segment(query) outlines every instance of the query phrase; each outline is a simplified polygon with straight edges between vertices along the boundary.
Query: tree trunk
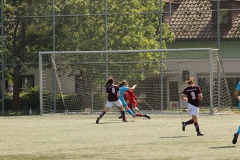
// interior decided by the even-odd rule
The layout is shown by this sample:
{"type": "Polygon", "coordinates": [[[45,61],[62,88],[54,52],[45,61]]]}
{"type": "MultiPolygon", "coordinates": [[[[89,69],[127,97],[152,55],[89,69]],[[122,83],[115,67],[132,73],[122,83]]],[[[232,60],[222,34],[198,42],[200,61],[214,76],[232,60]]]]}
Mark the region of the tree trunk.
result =
{"type": "Polygon", "coordinates": [[[14,68],[14,73],[13,88],[13,97],[12,108],[10,109],[15,110],[19,110],[20,108],[20,100],[19,96],[20,88],[19,90],[20,83],[19,85],[20,81],[20,72],[21,66],[17,66],[15,67],[14,68]]]}

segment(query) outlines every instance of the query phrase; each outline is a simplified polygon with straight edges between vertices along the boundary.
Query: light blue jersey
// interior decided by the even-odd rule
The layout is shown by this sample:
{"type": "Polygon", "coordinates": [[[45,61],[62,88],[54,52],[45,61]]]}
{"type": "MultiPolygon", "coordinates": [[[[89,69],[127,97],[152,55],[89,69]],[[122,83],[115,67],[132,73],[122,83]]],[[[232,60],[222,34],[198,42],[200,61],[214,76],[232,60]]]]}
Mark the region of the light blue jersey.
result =
{"type": "Polygon", "coordinates": [[[240,90],[240,81],[237,86],[236,90],[240,90]]]}
{"type": "MultiPolygon", "coordinates": [[[[239,82],[236,88],[236,90],[240,90],[240,82],[239,82]]],[[[240,133],[240,125],[237,132],[239,135],[240,133]]]]}
{"type": "Polygon", "coordinates": [[[129,88],[125,86],[123,86],[119,88],[120,93],[119,98],[121,101],[123,105],[124,108],[125,106],[126,108],[127,104],[124,99],[124,95],[125,91],[127,91],[129,88]]]}
{"type": "MultiPolygon", "coordinates": [[[[120,92],[119,98],[122,103],[124,108],[126,108],[128,106],[124,98],[124,95],[125,91],[129,90],[129,87],[123,86],[119,88],[119,92],[120,92]]],[[[134,117],[135,117],[135,115],[132,111],[132,110],[128,108],[126,111],[134,117]]]]}

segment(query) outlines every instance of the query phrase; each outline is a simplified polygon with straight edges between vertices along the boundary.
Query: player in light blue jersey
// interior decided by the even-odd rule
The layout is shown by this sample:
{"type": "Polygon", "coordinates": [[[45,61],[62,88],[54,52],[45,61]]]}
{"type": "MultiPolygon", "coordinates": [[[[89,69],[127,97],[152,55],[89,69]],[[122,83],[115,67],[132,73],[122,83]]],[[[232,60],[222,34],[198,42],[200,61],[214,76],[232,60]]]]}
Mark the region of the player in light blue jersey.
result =
{"type": "Polygon", "coordinates": [[[124,95],[125,91],[129,90],[133,90],[137,87],[136,86],[135,84],[134,86],[130,88],[129,86],[128,88],[128,84],[126,80],[124,80],[118,84],[119,89],[120,93],[119,98],[122,103],[124,108],[125,108],[125,112],[126,111],[130,114],[135,118],[135,115],[129,107],[128,109],[128,106],[124,98],[124,95]]]}
{"type": "MultiPolygon", "coordinates": [[[[238,96],[238,94],[240,90],[240,82],[239,82],[234,93],[234,97],[238,99],[239,102],[240,100],[240,96],[238,96]]],[[[233,144],[236,144],[237,142],[238,136],[240,133],[240,127],[239,125],[238,130],[235,134],[234,132],[234,137],[232,141],[233,144]]]]}

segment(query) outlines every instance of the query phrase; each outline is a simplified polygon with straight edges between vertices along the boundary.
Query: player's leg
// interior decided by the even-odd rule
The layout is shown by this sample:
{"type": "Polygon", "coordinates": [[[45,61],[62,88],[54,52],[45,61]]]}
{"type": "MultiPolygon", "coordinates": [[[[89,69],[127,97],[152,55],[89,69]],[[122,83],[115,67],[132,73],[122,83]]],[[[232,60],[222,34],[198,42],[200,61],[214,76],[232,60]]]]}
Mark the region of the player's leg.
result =
{"type": "Polygon", "coordinates": [[[198,122],[199,111],[199,107],[197,107],[193,106],[192,109],[191,113],[193,121],[194,121],[194,125],[197,133],[197,136],[202,136],[205,134],[201,133],[200,128],[198,122]]]}
{"type": "MultiPolygon", "coordinates": [[[[194,123],[193,119],[191,119],[185,122],[182,122],[182,130],[185,131],[186,125],[189,125],[194,123]]],[[[192,105],[188,104],[188,113],[191,114],[192,110],[192,105]]]]}
{"type": "Polygon", "coordinates": [[[128,113],[134,117],[135,117],[135,115],[130,108],[129,109],[127,105],[125,108],[125,109],[128,113]]]}
{"type": "Polygon", "coordinates": [[[121,113],[121,115],[123,122],[127,122],[127,120],[125,116],[125,110],[123,106],[121,101],[119,99],[118,102],[117,100],[115,104],[117,107],[118,105],[121,113]]]}
{"type": "Polygon", "coordinates": [[[197,135],[198,136],[203,136],[204,135],[200,130],[200,128],[198,122],[198,118],[197,117],[193,115],[192,117],[194,121],[194,125],[196,129],[197,135]]]}
{"type": "Polygon", "coordinates": [[[131,105],[133,113],[137,116],[142,117],[144,117],[150,119],[150,118],[151,117],[146,114],[141,114],[140,115],[139,110],[136,105],[138,103],[132,103],[131,105]]]}
{"type": "Polygon", "coordinates": [[[233,144],[236,144],[237,142],[238,136],[240,133],[240,126],[239,126],[238,130],[235,134],[234,132],[234,137],[232,141],[233,144]]]}
{"type": "Polygon", "coordinates": [[[150,119],[150,116],[146,114],[135,113],[136,116],[143,117],[150,119]]]}
{"type": "Polygon", "coordinates": [[[96,123],[98,124],[100,120],[105,114],[105,112],[106,114],[113,105],[112,102],[107,101],[105,109],[100,113],[99,117],[97,117],[96,123]]]}
{"type": "Polygon", "coordinates": [[[148,114],[144,114],[144,117],[150,119],[150,116],[148,114]]]}
{"type": "MultiPolygon", "coordinates": [[[[128,105],[128,109],[129,107],[132,111],[132,104],[130,103],[126,104],[128,105]]],[[[119,116],[119,119],[123,118],[122,117],[122,116],[123,115],[119,116]]],[[[134,114],[135,114],[135,113],[134,112],[134,114]]]]}
{"type": "Polygon", "coordinates": [[[134,117],[135,117],[135,114],[131,111],[133,110],[129,109],[127,104],[125,100],[121,100],[122,103],[125,110],[126,111],[134,117]]]}
{"type": "MultiPolygon", "coordinates": [[[[122,119],[122,114],[121,113],[120,106],[116,106],[120,111],[120,116],[117,118],[122,119]]],[[[123,107],[123,109],[124,109],[124,108],[123,107]]]]}
{"type": "Polygon", "coordinates": [[[123,122],[128,122],[125,116],[125,111],[123,107],[123,106],[120,107],[121,113],[121,115],[123,122]]]}

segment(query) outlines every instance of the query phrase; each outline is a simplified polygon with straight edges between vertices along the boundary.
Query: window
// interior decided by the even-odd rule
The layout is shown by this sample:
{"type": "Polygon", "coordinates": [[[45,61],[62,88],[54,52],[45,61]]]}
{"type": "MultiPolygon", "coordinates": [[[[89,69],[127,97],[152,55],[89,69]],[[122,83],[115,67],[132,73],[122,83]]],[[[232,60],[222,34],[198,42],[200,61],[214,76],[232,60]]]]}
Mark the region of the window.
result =
{"type": "Polygon", "coordinates": [[[20,86],[20,91],[25,91],[30,88],[33,87],[34,87],[34,75],[21,75],[20,81],[21,79],[20,86]]]}
{"type": "MultiPolygon", "coordinates": [[[[220,27],[224,29],[229,29],[230,26],[231,28],[232,19],[231,2],[227,2],[221,1],[220,6],[219,21],[220,19],[220,27]]],[[[217,25],[218,19],[218,13],[217,9],[218,9],[217,5],[217,1],[213,1],[212,4],[212,20],[213,24],[217,25]]]]}
{"type": "Polygon", "coordinates": [[[228,24],[229,22],[229,10],[227,9],[221,9],[220,12],[220,24],[228,24]]]}

